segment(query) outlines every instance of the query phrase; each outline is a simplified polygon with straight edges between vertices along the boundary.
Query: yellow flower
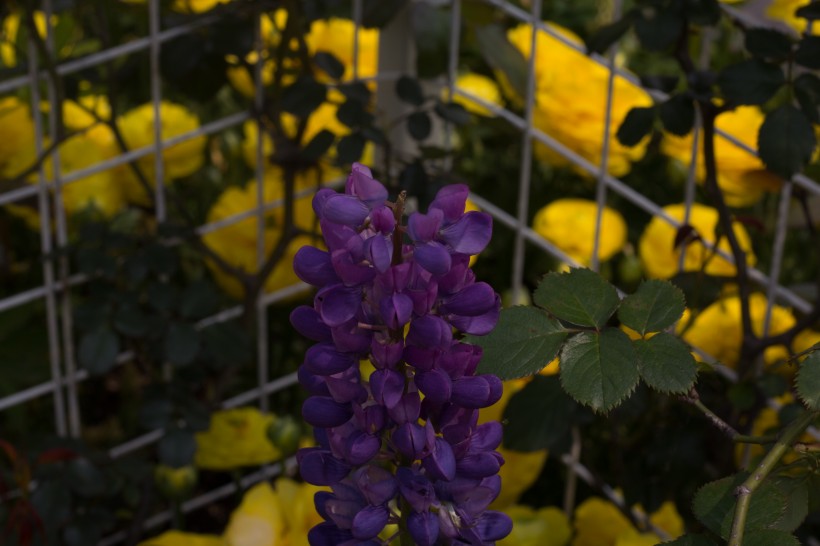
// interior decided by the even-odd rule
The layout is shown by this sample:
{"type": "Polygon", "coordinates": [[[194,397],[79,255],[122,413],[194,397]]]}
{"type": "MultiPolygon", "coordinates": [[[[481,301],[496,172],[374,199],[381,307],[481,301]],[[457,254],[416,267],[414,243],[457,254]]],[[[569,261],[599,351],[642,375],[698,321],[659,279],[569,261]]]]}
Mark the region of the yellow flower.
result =
{"type": "Polygon", "coordinates": [[[498,542],[498,546],[566,546],[569,542],[571,535],[571,529],[569,521],[562,511],[554,507],[546,507],[536,510],[530,507],[522,505],[514,505],[501,510],[513,520],[513,527],[510,535],[498,542]]]}
{"type": "MultiPolygon", "coordinates": [[[[767,407],[762,408],[752,423],[752,427],[748,434],[752,436],[764,436],[778,433],[785,425],[781,423],[778,409],[767,407]]],[[[759,460],[767,451],[769,447],[756,444],[736,444],[735,449],[735,461],[738,466],[743,466],[744,453],[748,448],[751,461],[759,460]]],[[[794,399],[791,393],[787,392],[781,396],[774,398],[776,402],[782,405],[792,404],[794,399]]],[[[806,432],[799,438],[798,442],[811,443],[817,442],[810,433],[806,432]]],[[[799,456],[793,452],[788,452],[783,459],[783,464],[789,464],[799,456]]]]}
{"type": "Polygon", "coordinates": [[[157,487],[164,496],[171,499],[178,499],[186,497],[197,483],[198,477],[197,469],[192,465],[175,468],[162,464],[158,464],[154,470],[154,477],[157,487]]]}
{"type": "MultiPolygon", "coordinates": [[[[647,544],[653,545],[660,542],[660,538],[653,533],[647,533],[641,534],[621,512],[616,506],[607,500],[597,497],[590,497],[578,506],[575,511],[574,524],[576,534],[571,546],[643,546],[647,544]],[[654,542],[648,542],[651,538],[654,542]]],[[[648,517],[652,524],[661,529],[673,539],[683,534],[684,529],[683,522],[673,502],[667,501],[655,512],[648,517]]],[[[639,511],[641,506],[635,506],[639,511]]]]}
{"type": "MultiPolygon", "coordinates": [[[[677,274],[681,247],[674,247],[677,229],[659,217],[654,217],[646,227],[639,241],[639,253],[643,267],[648,277],[667,279],[677,274]]],[[[735,274],[735,266],[721,256],[716,255],[698,240],[687,244],[682,270],[687,272],[700,271],[703,267],[706,274],[718,276],[731,276],[735,274]]],[[[689,223],[702,239],[712,244],[715,239],[715,229],[718,223],[718,214],[716,210],[704,205],[694,203],[689,218],[689,223]]],[[[746,253],[748,265],[753,265],[757,262],[751,246],[751,241],[743,225],[734,221],[733,226],[735,234],[741,247],[746,253]]],[[[683,222],[685,211],[685,204],[677,204],[664,207],[664,213],[676,220],[683,222]]],[[[726,238],[722,237],[718,246],[723,252],[730,253],[731,249],[726,238]]]]}
{"type": "MultiPolygon", "coordinates": [[[[309,32],[305,37],[309,52],[312,56],[319,52],[331,53],[344,65],[345,70],[341,80],[345,81],[353,78],[353,51],[355,26],[352,20],[338,18],[323,19],[317,20],[312,23],[309,32]]],[[[379,32],[375,29],[360,28],[358,34],[358,61],[357,65],[359,78],[367,78],[375,76],[378,71],[378,52],[379,32]]]]}
{"type": "MultiPolygon", "coordinates": [[[[781,21],[791,27],[797,32],[802,34],[805,30],[807,25],[807,19],[798,17],[795,14],[796,10],[801,7],[808,5],[812,0],[772,0],[767,7],[766,14],[773,19],[781,21]]],[[[813,34],[820,34],[820,30],[816,21],[813,27],[813,34]]]]}
{"type": "Polygon", "coordinates": [[[316,511],[314,503],[314,497],[315,493],[328,488],[319,487],[304,483],[298,483],[286,477],[276,479],[275,488],[281,502],[286,529],[287,540],[282,543],[291,546],[308,546],[307,534],[310,529],[324,520],[316,511]]]}
{"type": "Polygon", "coordinates": [[[139,546],[229,546],[221,537],[210,535],[191,533],[172,530],[164,533],[158,536],[139,543],[139,546]]]}
{"type": "MultiPolygon", "coordinates": [[[[701,311],[683,332],[682,338],[693,346],[699,348],[725,365],[732,367],[737,367],[742,341],[742,329],[739,296],[730,296],[717,301],[701,311]]],[[[753,329],[756,335],[762,335],[767,303],[766,297],[759,293],[754,293],[749,300],[750,313],[753,329]]],[[[794,316],[789,309],[776,305],[772,308],[769,335],[776,335],[792,327],[795,322],[794,316]]],[[[680,327],[685,327],[685,322],[681,320],[680,327]]]]}
{"type": "MultiPolygon", "coordinates": [[[[203,134],[162,150],[165,178],[171,179],[189,176],[198,170],[204,163],[204,150],[207,139],[203,134]]],[[[154,119],[154,104],[148,103],[127,112],[116,121],[129,150],[134,150],[148,146],[153,146],[155,142],[154,119]]],[[[165,101],[160,103],[161,139],[166,140],[193,131],[199,127],[199,118],[184,106],[165,101]]],[[[129,200],[136,202],[144,202],[146,198],[143,188],[134,177],[129,176],[124,179],[124,189],[129,200]]],[[[154,154],[150,153],[137,161],[152,182],[154,182],[154,154]]],[[[122,173],[131,174],[127,167],[122,173]]]]}
{"type": "Polygon", "coordinates": [[[287,532],[286,521],[284,514],[284,504],[268,482],[261,482],[250,489],[246,492],[239,507],[232,513],[227,527],[223,536],[228,546],[277,546],[283,543],[287,532]]]}
{"type": "Polygon", "coordinates": [[[196,434],[197,448],[195,463],[197,467],[215,470],[226,470],[244,466],[262,465],[278,459],[282,456],[267,438],[267,429],[276,417],[271,414],[263,414],[258,409],[247,407],[216,412],[211,417],[210,427],[207,431],[196,434]]]}
{"type": "MultiPolygon", "coordinates": [[[[231,55],[225,57],[229,65],[226,71],[226,75],[231,85],[244,96],[247,98],[251,98],[255,97],[255,67],[251,66],[250,69],[239,62],[239,58],[231,55]]],[[[263,60],[262,71],[262,83],[263,87],[269,86],[273,83],[275,68],[274,62],[269,59],[263,60]]],[[[246,55],[245,61],[251,65],[255,65],[258,60],[258,56],[256,52],[251,52],[246,55]]],[[[294,77],[289,75],[282,81],[286,85],[294,77]]]]}
{"type": "MultiPolygon", "coordinates": [[[[597,204],[593,201],[582,199],[567,198],[554,201],[540,210],[533,219],[533,230],[583,265],[589,265],[593,250],[597,210],[597,204]]],[[[607,260],[620,251],[626,243],[627,231],[626,224],[621,215],[615,210],[604,207],[598,252],[598,256],[601,261],[607,260]]]]}
{"type": "MultiPolygon", "coordinates": [[[[174,0],[174,2],[171,6],[171,9],[180,13],[201,13],[212,10],[217,6],[221,4],[229,3],[232,0],[174,0]]],[[[147,0],[119,0],[125,3],[132,4],[145,4],[147,0]]]]}
{"type": "MultiPolygon", "coordinates": [[[[205,243],[231,265],[251,273],[258,271],[257,241],[258,235],[258,217],[254,215],[207,233],[202,237],[205,243]]],[[[208,222],[213,223],[253,210],[258,206],[256,181],[250,181],[244,188],[231,187],[223,192],[208,214],[208,222]]],[[[264,287],[268,293],[300,282],[292,267],[293,257],[301,246],[316,243],[311,237],[297,236],[290,244],[282,259],[267,278],[264,287]]],[[[281,235],[284,222],[284,206],[282,205],[265,212],[264,255],[268,256],[273,250],[281,235]]],[[[264,195],[266,203],[284,199],[284,186],[282,170],[272,165],[265,174],[264,195]]],[[[314,228],[315,218],[311,203],[313,197],[309,195],[295,200],[294,218],[297,226],[309,231],[314,228]]],[[[224,272],[215,264],[209,261],[208,264],[216,280],[228,294],[238,299],[244,295],[242,286],[235,277],[224,272]]],[[[296,191],[316,186],[315,170],[297,174],[296,191]]]]}
{"type": "MultiPolygon", "coordinates": [[[[0,28],[0,59],[6,68],[14,68],[17,64],[17,53],[16,44],[21,23],[25,25],[21,20],[21,12],[12,12],[5,17],[0,28]]],[[[46,19],[44,11],[36,10],[34,13],[34,21],[40,38],[45,38],[46,34],[46,19]]],[[[57,19],[56,15],[52,15],[51,20],[51,25],[53,29],[56,25],[57,19]]]]}
{"type": "MultiPolygon", "coordinates": [[[[456,87],[482,99],[487,102],[496,106],[502,106],[502,100],[500,88],[496,82],[490,78],[473,72],[460,74],[456,80],[456,87]]],[[[461,105],[468,111],[478,115],[491,117],[495,115],[488,109],[475,101],[456,93],[452,101],[461,105]]],[[[449,95],[449,89],[445,89],[445,97],[449,95]]]]}
{"type": "MultiPolygon", "coordinates": [[[[765,192],[777,192],[780,187],[779,177],[767,171],[758,157],[740,148],[725,138],[718,135],[715,140],[715,151],[718,170],[718,185],[723,191],[728,206],[739,207],[749,206],[760,200],[765,192]]],[[[756,106],[741,106],[717,117],[715,126],[753,149],[757,149],[757,134],[764,120],[764,114],[756,106]]],[[[664,153],[688,165],[692,154],[692,134],[682,137],[669,134],[664,135],[662,147],[664,153]]],[[[705,178],[705,167],[702,148],[698,152],[697,173],[699,184],[705,178]]]]}
{"type": "Polygon", "coordinates": [[[0,176],[9,178],[13,177],[30,165],[22,165],[18,159],[20,154],[24,153],[33,154],[34,146],[34,127],[30,113],[30,109],[28,105],[16,97],[5,97],[0,99],[0,176]]]}
{"type": "MultiPolygon", "coordinates": [[[[642,157],[649,139],[644,139],[638,146],[628,147],[620,144],[615,137],[618,128],[628,112],[634,107],[652,106],[652,99],[644,90],[622,77],[615,77],[610,126],[606,128],[605,112],[609,72],[607,68],[593,61],[582,52],[568,46],[544,32],[539,32],[536,38],[536,102],[534,114],[534,126],[552,136],[595,165],[600,164],[605,128],[609,136],[608,172],[615,176],[622,176],[630,170],[631,163],[642,157]]],[[[530,25],[521,25],[508,31],[508,39],[526,57],[530,56],[531,30],[530,25]]],[[[542,144],[537,144],[535,150],[538,158],[559,165],[567,165],[568,162],[542,144]]],[[[580,40],[565,29],[551,23],[553,29],[581,45],[580,40]]]]}

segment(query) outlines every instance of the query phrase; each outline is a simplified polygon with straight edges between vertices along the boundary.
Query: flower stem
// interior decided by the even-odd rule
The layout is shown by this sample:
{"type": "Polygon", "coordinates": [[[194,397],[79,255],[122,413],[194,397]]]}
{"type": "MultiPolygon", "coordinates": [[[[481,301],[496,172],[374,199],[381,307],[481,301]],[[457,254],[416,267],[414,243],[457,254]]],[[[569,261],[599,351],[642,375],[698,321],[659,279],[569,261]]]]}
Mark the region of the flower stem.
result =
{"type": "Polygon", "coordinates": [[[797,439],[820,413],[819,411],[807,411],[790,423],[780,437],[755,470],[736,490],[737,503],[729,539],[728,546],[741,546],[748,512],[752,495],[762,484],[765,479],[775,468],[785,453],[797,439]]]}

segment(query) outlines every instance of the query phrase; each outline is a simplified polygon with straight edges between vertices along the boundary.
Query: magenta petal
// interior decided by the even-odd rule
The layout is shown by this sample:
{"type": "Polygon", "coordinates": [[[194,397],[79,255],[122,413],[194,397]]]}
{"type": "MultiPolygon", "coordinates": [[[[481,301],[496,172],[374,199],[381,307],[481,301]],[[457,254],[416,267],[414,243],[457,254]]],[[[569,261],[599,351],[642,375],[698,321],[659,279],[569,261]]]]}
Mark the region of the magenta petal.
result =
{"type": "Polygon", "coordinates": [[[462,184],[454,184],[444,186],[439,190],[429,208],[433,208],[442,210],[446,224],[451,224],[460,218],[464,213],[469,192],[468,186],[462,184]]]}
{"type": "Polygon", "coordinates": [[[296,253],[294,257],[293,264],[294,271],[299,278],[303,281],[314,286],[321,287],[338,282],[338,277],[333,269],[329,253],[311,246],[303,246],[296,253]]]}
{"type": "Polygon", "coordinates": [[[298,450],[297,457],[300,473],[303,479],[309,483],[320,486],[329,486],[337,483],[346,477],[350,470],[350,466],[335,458],[329,451],[319,448],[309,448],[298,450]]]}
{"type": "Polygon", "coordinates": [[[407,344],[425,347],[438,347],[445,348],[449,347],[452,341],[452,328],[445,320],[439,317],[431,315],[414,318],[411,322],[407,337],[407,344]]]}
{"type": "Polygon", "coordinates": [[[345,371],[355,365],[357,361],[353,356],[347,353],[342,353],[337,351],[334,345],[327,343],[319,343],[309,348],[306,353],[304,364],[305,368],[313,374],[327,376],[345,371]]]}
{"type": "Polygon", "coordinates": [[[355,196],[336,194],[327,199],[322,210],[322,217],[332,222],[352,227],[361,225],[370,213],[370,210],[366,204],[355,196]]]}
{"type": "Polygon", "coordinates": [[[322,289],[317,294],[314,300],[314,304],[321,316],[323,321],[330,327],[340,326],[354,317],[358,311],[361,305],[361,291],[357,288],[350,288],[340,284],[336,284],[322,289]]]}
{"type": "Polygon", "coordinates": [[[395,478],[391,472],[379,466],[372,464],[363,467],[355,471],[352,478],[360,493],[368,503],[375,506],[385,504],[396,496],[398,489],[398,484],[395,478]]]}
{"type": "Polygon", "coordinates": [[[470,449],[473,451],[486,451],[495,450],[501,443],[503,436],[503,426],[497,421],[489,421],[479,426],[474,432],[470,441],[470,449]]]}
{"type": "Polygon", "coordinates": [[[330,188],[323,188],[317,191],[312,200],[312,205],[314,212],[318,218],[322,219],[322,211],[327,201],[331,196],[338,195],[336,191],[330,188]]]}
{"type": "Polygon", "coordinates": [[[363,354],[367,353],[371,343],[372,332],[359,328],[357,323],[354,319],[344,324],[331,329],[332,340],[337,349],[341,352],[363,354]]]}
{"type": "Polygon", "coordinates": [[[423,467],[433,479],[449,481],[455,477],[456,469],[456,461],[451,447],[446,441],[441,438],[436,438],[433,449],[429,455],[423,461],[423,467]]]}
{"type": "Polygon", "coordinates": [[[454,250],[459,253],[471,255],[480,253],[490,241],[492,233],[492,217],[488,214],[471,210],[455,223],[441,230],[440,237],[454,250]]]}
{"type": "Polygon", "coordinates": [[[349,249],[349,242],[353,239],[360,239],[359,235],[355,230],[350,227],[335,223],[325,220],[321,220],[320,225],[323,237],[330,252],[341,249],[349,249]]]}
{"type": "Polygon", "coordinates": [[[416,262],[422,267],[434,275],[439,276],[446,274],[450,269],[452,261],[448,250],[440,243],[434,241],[416,245],[413,256],[416,262]]]}
{"type": "Polygon", "coordinates": [[[353,519],[351,531],[352,531],[354,538],[361,540],[368,540],[377,536],[388,522],[389,514],[387,507],[383,506],[368,506],[358,512],[353,519]]]}
{"type": "Polygon", "coordinates": [[[412,512],[409,516],[407,522],[408,530],[414,542],[418,546],[432,546],[437,543],[439,532],[439,523],[437,515],[426,511],[424,512],[412,512]]]}
{"type": "Polygon", "coordinates": [[[469,478],[482,478],[491,476],[497,474],[504,459],[499,460],[496,452],[483,452],[481,453],[469,454],[458,461],[456,466],[459,475],[469,478]]]}
{"type": "Polygon", "coordinates": [[[354,286],[366,283],[375,277],[376,270],[365,264],[360,264],[356,262],[350,252],[345,249],[340,249],[333,252],[331,256],[332,267],[344,284],[348,286],[354,286]]]}
{"type": "Polygon", "coordinates": [[[496,300],[493,307],[484,314],[472,317],[465,316],[451,315],[447,318],[452,325],[463,332],[474,335],[485,335],[491,332],[495,327],[498,321],[500,312],[500,298],[496,295],[496,300]]]}
{"type": "Polygon", "coordinates": [[[371,460],[379,451],[381,443],[378,437],[368,434],[360,432],[349,437],[347,442],[345,455],[347,462],[355,466],[361,465],[371,460]]]}
{"type": "Polygon", "coordinates": [[[290,315],[290,322],[299,333],[309,339],[316,341],[331,341],[332,337],[330,328],[322,322],[319,313],[313,308],[305,305],[295,308],[290,315]]]}
{"type": "Polygon", "coordinates": [[[437,209],[433,209],[426,215],[418,212],[411,214],[408,218],[407,228],[409,237],[416,242],[428,242],[433,240],[442,224],[443,216],[443,212],[437,209]]]}
{"type": "Polygon", "coordinates": [[[341,403],[348,403],[353,402],[362,403],[367,400],[367,393],[364,387],[359,383],[352,380],[344,374],[339,374],[343,377],[337,377],[329,376],[324,379],[327,386],[330,397],[335,401],[341,403]]]}
{"type": "Polygon", "coordinates": [[[351,173],[348,177],[345,189],[346,193],[357,197],[367,204],[370,208],[382,204],[388,197],[387,189],[378,181],[373,178],[370,169],[362,165],[358,167],[353,168],[351,173]]]}
{"type": "Polygon", "coordinates": [[[329,428],[339,426],[348,421],[353,414],[350,404],[345,404],[339,403],[330,398],[319,396],[311,396],[304,401],[302,408],[302,416],[311,426],[322,428],[329,428]]]}
{"type": "Polygon", "coordinates": [[[441,310],[442,314],[452,314],[472,317],[484,314],[494,308],[496,301],[496,294],[493,288],[488,284],[484,282],[480,282],[467,286],[457,293],[442,299],[441,310]]]}
{"type": "Polygon", "coordinates": [[[493,400],[497,393],[497,388],[494,382],[500,382],[497,377],[489,374],[485,375],[469,377],[463,377],[453,381],[452,392],[452,402],[465,408],[476,409],[487,407],[493,404],[497,399],[493,400]]]}
{"type": "Polygon", "coordinates": [[[371,211],[371,227],[384,235],[389,235],[394,231],[396,222],[393,210],[383,205],[378,207],[377,207],[371,211]]]}
{"type": "Polygon", "coordinates": [[[382,298],[379,303],[380,312],[385,325],[389,328],[393,330],[399,329],[409,322],[413,309],[413,302],[407,295],[401,294],[392,294],[392,295],[382,298]]]}
{"type": "Polygon", "coordinates": [[[394,407],[399,401],[403,393],[404,389],[405,380],[403,375],[395,371],[384,369],[386,370],[376,370],[370,376],[369,380],[372,393],[375,400],[388,408],[394,407]]]}
{"type": "Polygon", "coordinates": [[[380,235],[376,235],[366,240],[364,244],[364,253],[366,258],[379,273],[383,273],[390,268],[393,251],[393,246],[391,241],[386,237],[380,235]]]}

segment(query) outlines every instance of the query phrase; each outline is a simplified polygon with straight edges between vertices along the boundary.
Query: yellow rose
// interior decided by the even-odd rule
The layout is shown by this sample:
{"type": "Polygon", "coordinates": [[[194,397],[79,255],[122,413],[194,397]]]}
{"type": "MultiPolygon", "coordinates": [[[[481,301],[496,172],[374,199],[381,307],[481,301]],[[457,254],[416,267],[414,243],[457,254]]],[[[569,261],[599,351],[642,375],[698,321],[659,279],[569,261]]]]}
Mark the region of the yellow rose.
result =
{"type": "MultiPolygon", "coordinates": [[[[470,72],[461,74],[456,78],[456,87],[464,90],[472,95],[476,96],[493,105],[501,107],[502,103],[501,91],[497,83],[492,79],[480,74],[470,72]]],[[[488,109],[477,102],[457,93],[456,92],[453,102],[460,104],[468,111],[478,115],[492,117],[495,115],[488,109]]],[[[444,93],[445,97],[449,95],[449,89],[445,88],[444,93]]]]}
{"type": "MultiPolygon", "coordinates": [[[[353,52],[355,25],[351,20],[339,18],[323,19],[317,20],[312,23],[309,32],[305,37],[309,52],[312,56],[319,52],[331,53],[344,65],[345,69],[341,80],[345,81],[353,79],[353,52]]],[[[378,71],[378,52],[379,32],[375,29],[360,28],[358,34],[358,61],[357,65],[359,78],[369,78],[375,76],[378,71]]]]}
{"type": "MultiPolygon", "coordinates": [[[[582,199],[566,198],[554,201],[540,210],[533,219],[533,230],[556,246],[572,258],[584,265],[589,265],[593,250],[597,210],[597,204],[593,201],[582,199]]],[[[618,212],[605,206],[603,213],[598,252],[599,260],[606,261],[622,249],[626,243],[627,231],[626,223],[618,212]]]]}
{"type": "Polygon", "coordinates": [[[546,507],[536,510],[530,507],[522,505],[514,505],[501,510],[513,520],[513,527],[510,535],[498,542],[498,546],[566,546],[569,542],[572,533],[569,521],[562,511],[554,507],[546,507]]]}
{"type": "MultiPolygon", "coordinates": [[[[686,328],[686,321],[679,322],[679,328],[685,328],[681,337],[691,345],[700,349],[727,366],[736,367],[739,360],[742,341],[742,329],[740,307],[740,300],[738,296],[730,296],[717,301],[701,311],[686,328]]],[[[764,295],[756,293],[751,295],[749,302],[750,313],[753,329],[756,335],[761,336],[765,317],[767,300],[764,295]]],[[[792,327],[795,322],[794,316],[789,309],[776,305],[772,309],[769,334],[776,335],[792,327]]]]}
{"type": "MultiPolygon", "coordinates": [[[[202,240],[212,249],[231,265],[249,272],[258,272],[257,240],[258,236],[258,219],[255,213],[248,217],[205,234],[202,240]]],[[[258,205],[256,180],[249,182],[244,188],[231,187],[223,192],[208,214],[208,222],[212,223],[254,210],[258,205]]],[[[295,238],[290,244],[282,259],[274,269],[265,282],[265,291],[270,292],[301,282],[292,269],[293,257],[300,247],[306,244],[316,244],[312,237],[302,235],[295,238]]],[[[266,257],[272,252],[281,235],[284,221],[284,204],[265,212],[264,251],[266,257]]],[[[284,199],[284,186],[282,170],[272,165],[266,172],[264,187],[265,203],[284,199]]],[[[311,203],[313,197],[308,195],[297,200],[294,204],[294,219],[297,225],[307,231],[313,230],[316,222],[311,203]]],[[[216,280],[227,293],[238,299],[244,295],[242,286],[235,277],[224,272],[215,263],[207,262],[216,280]]],[[[308,171],[298,174],[295,185],[297,191],[317,186],[315,171],[308,171]]]]}
{"type": "Polygon", "coordinates": [[[268,482],[261,482],[250,489],[246,492],[239,507],[232,513],[223,537],[228,546],[277,546],[284,543],[287,535],[287,524],[284,513],[284,504],[268,482]]]}
{"type": "Polygon", "coordinates": [[[175,468],[162,464],[158,464],[154,470],[154,477],[157,487],[164,496],[171,499],[180,499],[186,497],[192,490],[196,484],[198,479],[198,474],[197,469],[193,466],[184,466],[179,468],[175,468]]]}
{"type": "MultiPolygon", "coordinates": [[[[609,70],[592,60],[581,51],[576,50],[544,32],[539,32],[536,38],[536,70],[535,74],[536,98],[534,117],[534,126],[552,136],[595,165],[600,163],[602,153],[609,70]]],[[[651,97],[640,87],[619,76],[615,78],[610,123],[608,128],[609,140],[608,173],[620,177],[630,170],[632,162],[642,158],[649,139],[644,139],[638,146],[628,147],[620,144],[614,134],[632,107],[647,107],[653,104],[651,97]]],[[[530,25],[521,25],[508,31],[508,39],[526,57],[530,56],[531,32],[530,25]]],[[[569,165],[568,161],[541,144],[536,142],[535,155],[542,160],[559,165],[569,165]]],[[[552,28],[580,45],[581,41],[567,30],[551,23],[552,28]]]]}
{"type": "MultiPolygon", "coordinates": [[[[206,140],[205,135],[200,135],[163,150],[164,173],[167,180],[191,175],[203,165],[206,140]]],[[[116,121],[129,151],[154,145],[154,104],[148,103],[127,112],[116,121]]],[[[167,140],[199,128],[199,118],[184,106],[165,101],[160,103],[161,131],[161,139],[167,140]]],[[[124,178],[126,195],[130,201],[141,203],[146,201],[144,190],[126,165],[122,172],[124,178]]],[[[154,181],[154,153],[139,158],[138,163],[153,185],[154,181]]]]}
{"type": "Polygon", "coordinates": [[[229,546],[221,537],[210,535],[191,533],[172,530],[164,533],[158,536],[139,543],[139,546],[229,546]]]}
{"type": "MultiPolygon", "coordinates": [[[[654,217],[646,227],[639,241],[639,253],[643,267],[649,278],[671,278],[679,272],[678,266],[681,250],[681,246],[673,247],[677,229],[659,217],[654,217]]],[[[700,240],[687,244],[682,271],[695,272],[704,268],[706,274],[718,276],[733,276],[736,271],[735,266],[721,256],[706,248],[700,240]]],[[[715,238],[715,229],[718,223],[718,214],[716,210],[707,206],[695,203],[692,207],[689,219],[689,223],[703,240],[713,245],[715,238]]],[[[733,226],[735,234],[741,247],[746,253],[748,265],[752,266],[757,262],[752,250],[751,241],[743,225],[734,221],[733,226]]],[[[673,219],[684,222],[685,204],[676,204],[664,207],[663,211],[673,219]]],[[[731,249],[726,237],[722,237],[718,246],[723,252],[730,253],[731,249]]]]}
{"type": "Polygon", "coordinates": [[[19,159],[20,154],[27,154],[33,156],[35,143],[34,138],[34,127],[30,113],[30,107],[15,96],[0,98],[0,176],[11,179],[32,164],[23,164],[19,159]]]}
{"type": "MultiPolygon", "coordinates": [[[[21,19],[21,12],[11,12],[4,18],[0,27],[0,59],[6,68],[14,68],[17,64],[17,51],[16,46],[19,30],[21,23],[25,26],[21,19]]],[[[46,34],[46,19],[44,11],[36,10],[34,13],[34,21],[40,38],[45,38],[46,34]]],[[[52,15],[51,20],[51,25],[53,29],[56,25],[57,19],[56,15],[52,15]]]]}
{"type": "MultiPolygon", "coordinates": [[[[226,71],[226,75],[231,85],[244,96],[250,99],[255,97],[255,69],[254,65],[258,62],[258,56],[256,52],[251,52],[247,54],[245,60],[252,66],[248,68],[239,62],[239,58],[234,56],[225,56],[229,65],[226,71]]],[[[263,87],[270,86],[273,82],[275,67],[275,63],[271,60],[267,59],[263,60],[262,73],[262,83],[263,87]]],[[[282,82],[287,82],[294,78],[288,75],[282,82]]]]}
{"type": "Polygon", "coordinates": [[[196,434],[197,448],[195,463],[197,467],[214,470],[227,470],[245,466],[255,466],[269,463],[279,459],[282,455],[270,442],[267,437],[267,429],[276,418],[274,415],[261,413],[258,409],[247,407],[216,412],[211,417],[210,427],[207,431],[196,434]]]}
{"type": "Polygon", "coordinates": [[[307,534],[310,529],[324,520],[316,511],[314,501],[314,494],[327,488],[319,487],[306,483],[298,483],[286,477],[276,479],[275,486],[276,492],[281,502],[288,540],[284,542],[290,546],[308,546],[307,534]]]}
{"type": "MultiPolygon", "coordinates": [[[[589,497],[575,509],[574,524],[576,534],[571,546],[643,546],[647,544],[658,544],[661,538],[653,533],[640,534],[616,506],[607,500],[597,497],[589,497]],[[650,537],[654,542],[649,543],[650,537]]],[[[684,528],[683,522],[673,502],[667,501],[655,512],[650,515],[649,519],[652,524],[662,530],[672,538],[676,538],[683,534],[684,528]]],[[[640,506],[633,507],[641,511],[640,506]]]]}
{"type": "MultiPolygon", "coordinates": [[[[765,14],[773,19],[781,21],[791,27],[798,33],[802,34],[805,30],[807,25],[807,19],[795,16],[796,9],[810,4],[811,0],[772,0],[769,4],[765,14]]],[[[815,21],[813,28],[813,35],[820,34],[820,29],[815,21]]]]}
{"type": "MultiPolygon", "coordinates": [[[[228,3],[232,0],[174,0],[174,2],[171,6],[171,9],[180,13],[201,13],[212,10],[218,5],[228,3]]],[[[147,0],[119,0],[125,3],[132,4],[145,4],[147,0]]]]}
{"type": "MultiPolygon", "coordinates": [[[[779,177],[767,171],[758,157],[740,148],[722,136],[715,136],[715,151],[718,170],[718,185],[723,191],[728,206],[739,207],[749,206],[760,200],[765,192],[777,192],[780,187],[779,177]]],[[[740,106],[734,110],[724,113],[717,117],[715,126],[753,149],[757,149],[757,134],[764,120],[764,114],[755,106],[740,106]]],[[[682,137],[669,134],[664,135],[662,147],[664,153],[688,165],[692,154],[692,134],[682,137]]],[[[697,175],[700,184],[705,177],[705,167],[702,146],[698,152],[697,175]]]]}

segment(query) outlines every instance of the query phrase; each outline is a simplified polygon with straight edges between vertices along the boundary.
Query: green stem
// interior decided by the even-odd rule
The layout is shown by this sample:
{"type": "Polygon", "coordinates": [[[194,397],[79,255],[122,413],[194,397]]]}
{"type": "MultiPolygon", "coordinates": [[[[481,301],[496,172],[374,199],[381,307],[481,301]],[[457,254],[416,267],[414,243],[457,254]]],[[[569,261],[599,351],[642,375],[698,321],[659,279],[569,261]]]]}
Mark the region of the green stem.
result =
{"type": "Polygon", "coordinates": [[[741,546],[749,507],[752,495],[762,484],[765,479],[775,468],[783,456],[796,440],[820,413],[816,411],[807,411],[787,426],[778,440],[753,472],[736,490],[737,503],[728,546],[741,546]]]}
{"type": "Polygon", "coordinates": [[[753,436],[747,435],[739,434],[733,438],[734,443],[757,444],[762,445],[767,444],[771,444],[776,442],[778,438],[776,435],[758,436],[753,436]]]}

